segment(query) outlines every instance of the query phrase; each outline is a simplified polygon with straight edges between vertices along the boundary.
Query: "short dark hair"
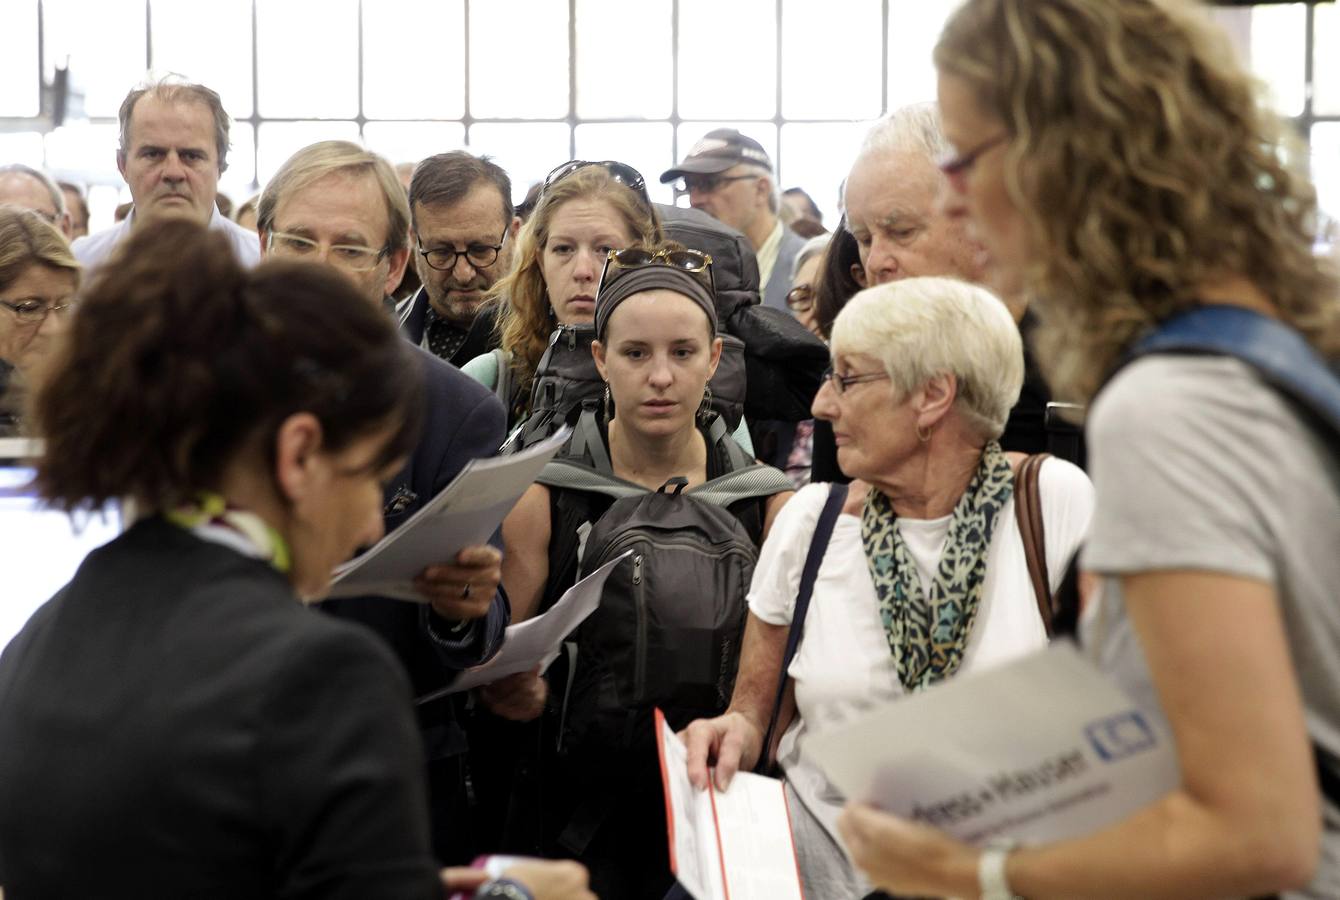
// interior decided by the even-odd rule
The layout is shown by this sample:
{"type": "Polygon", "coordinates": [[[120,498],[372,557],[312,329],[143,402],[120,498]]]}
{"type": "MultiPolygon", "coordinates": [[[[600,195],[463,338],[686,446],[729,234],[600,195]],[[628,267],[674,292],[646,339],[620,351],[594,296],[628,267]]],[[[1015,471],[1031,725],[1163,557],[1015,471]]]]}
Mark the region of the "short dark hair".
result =
{"type": "Polygon", "coordinates": [[[415,446],[423,407],[419,366],[391,321],[339,274],[315,263],[268,260],[253,270],[242,268],[224,234],[183,218],[145,221],[129,235],[118,265],[104,267],[87,288],[48,378],[43,380],[32,403],[37,429],[48,447],[38,466],[37,485],[43,497],[59,508],[75,511],[129,496],[146,511],[168,509],[218,485],[229,464],[255,447],[273,462],[274,434],[288,415],[309,411],[322,425],[322,449],[335,453],[384,428],[390,432],[370,467],[382,467],[407,454],[415,446]]]}
{"type": "Polygon", "coordinates": [[[801,187],[790,187],[781,192],[784,197],[801,197],[808,207],[808,211],[815,222],[822,222],[822,214],[813,198],[801,187]]]}
{"type": "Polygon", "coordinates": [[[411,210],[411,222],[416,228],[414,208],[417,204],[430,205],[448,205],[460,202],[479,182],[488,182],[498,190],[501,198],[501,209],[505,223],[510,223],[514,216],[511,181],[507,173],[487,156],[475,156],[465,151],[458,150],[431,156],[423,160],[415,167],[409,190],[409,202],[411,210]]]}

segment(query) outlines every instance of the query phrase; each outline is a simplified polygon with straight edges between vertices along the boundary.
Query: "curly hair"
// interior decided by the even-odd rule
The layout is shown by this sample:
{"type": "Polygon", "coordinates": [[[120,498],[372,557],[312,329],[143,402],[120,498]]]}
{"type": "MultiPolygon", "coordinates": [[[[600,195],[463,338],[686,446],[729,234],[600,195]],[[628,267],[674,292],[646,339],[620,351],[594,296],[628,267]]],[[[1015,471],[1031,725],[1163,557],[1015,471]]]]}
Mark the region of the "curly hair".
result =
{"type": "Polygon", "coordinates": [[[1005,184],[1011,199],[1024,216],[1037,256],[1024,276],[1039,316],[1038,357],[1058,396],[1091,398],[1131,342],[1151,326],[1199,302],[1203,285],[1235,276],[1247,277],[1273,301],[1280,315],[1325,356],[1340,350],[1340,310],[1335,272],[1311,252],[1317,220],[1314,189],[1289,163],[1281,120],[1265,109],[1257,83],[1243,71],[1224,35],[1199,12],[1181,0],[970,0],[951,17],[934,51],[940,73],[961,78],[982,108],[1003,121],[1013,137],[1006,151],[1005,184]]]}
{"type": "Polygon", "coordinates": [[[634,238],[634,244],[658,244],[662,236],[659,216],[633,190],[614,180],[601,165],[588,165],[555,182],[542,194],[534,211],[518,235],[516,253],[511,271],[494,285],[490,296],[501,299],[496,326],[502,349],[509,354],[515,388],[519,395],[528,396],[532,379],[555,325],[551,318],[541,263],[554,213],[563,205],[574,199],[608,201],[634,238]]]}

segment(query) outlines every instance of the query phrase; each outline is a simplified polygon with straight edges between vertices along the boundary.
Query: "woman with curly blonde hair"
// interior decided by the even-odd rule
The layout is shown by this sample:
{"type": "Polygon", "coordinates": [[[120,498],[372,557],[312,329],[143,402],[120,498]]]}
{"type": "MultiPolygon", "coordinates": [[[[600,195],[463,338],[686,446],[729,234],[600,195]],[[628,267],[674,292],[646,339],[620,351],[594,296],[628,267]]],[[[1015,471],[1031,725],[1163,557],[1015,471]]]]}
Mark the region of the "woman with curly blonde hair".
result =
{"type": "Polygon", "coordinates": [[[519,234],[513,269],[491,291],[500,305],[495,329],[501,337],[500,351],[480,356],[466,363],[462,370],[506,397],[509,428],[525,418],[533,376],[553,330],[561,325],[593,322],[595,289],[608,252],[641,243],[655,243],[661,239],[660,220],[646,193],[642,176],[629,166],[614,161],[594,162],[575,160],[556,168],[547,178],[535,210],[519,234]]]}
{"type": "Polygon", "coordinates": [[[1084,641],[1109,673],[1175,741],[1182,784],[1164,798],[1098,832],[1043,847],[972,849],[936,831],[859,806],[844,812],[843,831],[856,861],[880,887],[903,894],[1002,897],[1340,896],[1340,810],[1335,799],[1340,749],[1340,553],[1340,473],[1332,441],[1245,362],[1225,355],[1131,355],[1136,342],[1174,316],[1200,306],[1226,306],[1238,317],[1253,313],[1294,330],[1315,358],[1340,356],[1340,299],[1335,272],[1312,252],[1316,213],[1312,187],[1284,161],[1281,125],[1265,109],[1226,41],[1189,3],[1172,0],[968,0],[948,23],[935,52],[945,134],[959,154],[943,163],[954,202],[971,220],[995,267],[1027,293],[1041,321],[1039,359],[1058,393],[1090,400],[1087,427],[1096,506],[1084,564],[1103,579],[1103,596],[1085,616],[1084,641]]]}

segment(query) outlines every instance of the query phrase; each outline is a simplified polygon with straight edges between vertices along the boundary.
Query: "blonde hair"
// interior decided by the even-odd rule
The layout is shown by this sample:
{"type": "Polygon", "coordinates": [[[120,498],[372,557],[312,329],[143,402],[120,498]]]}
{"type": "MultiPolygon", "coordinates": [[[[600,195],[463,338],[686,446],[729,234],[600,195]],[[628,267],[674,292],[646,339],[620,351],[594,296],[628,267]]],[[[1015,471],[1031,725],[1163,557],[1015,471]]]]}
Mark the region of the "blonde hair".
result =
{"type": "Polygon", "coordinates": [[[859,354],[880,360],[898,395],[903,398],[938,374],[954,374],[957,384],[956,409],[985,441],[1002,435],[1011,409],[1017,402],[1024,378],[1023,349],[1018,329],[1003,302],[983,288],[951,278],[925,277],[899,280],[858,292],[843,308],[833,323],[831,345],[833,356],[859,354]]]}
{"type": "Polygon", "coordinates": [[[388,219],[388,230],[385,246],[397,251],[408,246],[410,214],[406,193],[390,163],[382,157],[348,141],[330,140],[309,145],[293,154],[266,185],[257,204],[257,229],[266,232],[272,231],[277,208],[282,199],[333,173],[372,174],[384,197],[388,219]]]}
{"type": "Polygon", "coordinates": [[[1222,32],[1182,0],[969,0],[948,21],[934,54],[940,72],[962,79],[983,109],[1001,120],[1012,136],[1005,158],[1006,191],[1024,217],[1038,258],[1024,276],[1041,324],[1037,334],[1039,360],[1056,394],[1076,401],[1091,397],[1134,339],[1161,320],[1202,301],[1198,294],[1207,281],[1245,276],[1270,297],[1282,317],[1324,354],[1340,351],[1340,313],[1335,275],[1312,254],[1317,208],[1311,184],[1283,159],[1281,121],[1263,107],[1258,86],[1242,69],[1222,32]]]}
{"type": "Polygon", "coordinates": [[[553,217],[558,209],[571,200],[603,200],[610,204],[634,239],[633,244],[655,244],[661,241],[660,221],[655,211],[647,206],[640,195],[611,177],[604,167],[590,164],[558,180],[543,193],[532,215],[520,231],[511,271],[494,285],[490,297],[502,299],[496,326],[502,349],[509,354],[514,386],[521,395],[527,396],[535,370],[547,346],[549,336],[556,326],[551,316],[541,263],[553,217]]]}
{"type": "Polygon", "coordinates": [[[7,288],[33,264],[70,273],[78,284],[81,268],[62,233],[36,212],[13,205],[0,204],[0,290],[7,288]]]}

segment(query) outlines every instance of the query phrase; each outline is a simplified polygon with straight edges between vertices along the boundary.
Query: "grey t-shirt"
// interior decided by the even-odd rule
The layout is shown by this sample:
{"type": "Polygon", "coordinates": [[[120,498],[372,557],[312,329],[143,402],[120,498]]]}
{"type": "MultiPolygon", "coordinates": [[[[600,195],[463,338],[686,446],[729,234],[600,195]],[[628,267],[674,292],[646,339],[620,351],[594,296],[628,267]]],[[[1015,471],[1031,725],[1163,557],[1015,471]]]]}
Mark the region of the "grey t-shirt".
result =
{"type": "MultiPolygon", "coordinates": [[[[1159,569],[1198,569],[1268,581],[1276,586],[1312,739],[1334,754],[1340,753],[1340,472],[1335,449],[1249,367],[1233,358],[1154,355],[1135,362],[1120,371],[1095,402],[1087,423],[1090,470],[1096,493],[1095,514],[1083,561],[1088,569],[1109,576],[1159,569]]],[[[1098,614],[1086,617],[1084,638],[1106,670],[1146,709],[1157,713],[1157,699],[1137,637],[1125,615],[1119,582],[1108,576],[1098,614]]],[[[1309,891],[1291,896],[1340,898],[1340,810],[1327,803],[1321,865],[1309,891]]]]}

